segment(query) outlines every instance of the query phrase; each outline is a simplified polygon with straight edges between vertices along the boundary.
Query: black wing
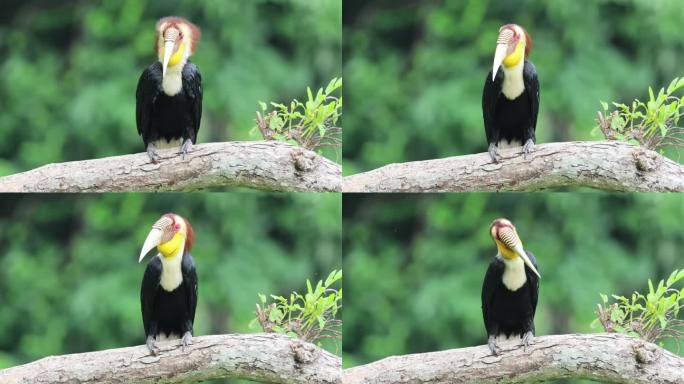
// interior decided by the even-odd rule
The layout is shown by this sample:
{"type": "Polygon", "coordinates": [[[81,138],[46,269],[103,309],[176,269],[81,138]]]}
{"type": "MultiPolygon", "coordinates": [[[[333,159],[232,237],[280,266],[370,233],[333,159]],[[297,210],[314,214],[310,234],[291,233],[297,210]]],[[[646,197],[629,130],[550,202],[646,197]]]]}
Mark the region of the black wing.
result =
{"type": "Polygon", "coordinates": [[[185,134],[193,143],[197,143],[196,138],[200,125],[202,113],[202,104],[203,94],[201,74],[195,64],[188,62],[184,67],[182,72],[183,80],[183,87],[190,105],[190,112],[192,123],[185,134]]]}
{"type": "MultiPolygon", "coordinates": [[[[539,279],[537,275],[527,266],[525,266],[525,271],[527,279],[530,285],[530,296],[532,307],[532,312],[533,318],[536,313],[536,308],[538,300],[539,283],[539,279]]],[[[539,268],[537,264],[535,256],[531,252],[527,251],[526,252],[531,262],[539,273],[539,268]]]]}
{"type": "Polygon", "coordinates": [[[482,107],[485,130],[488,145],[489,144],[498,142],[500,133],[495,125],[495,108],[502,91],[504,76],[502,70],[499,70],[495,79],[492,82],[492,73],[490,70],[485,81],[482,99],[482,107]]]}
{"type": "Polygon", "coordinates": [[[184,324],[184,331],[193,331],[193,326],[197,302],[198,286],[198,281],[194,261],[192,257],[189,253],[185,253],[182,262],[182,270],[183,282],[186,294],[186,304],[189,311],[187,318],[189,323],[184,324]]]}
{"type": "Polygon", "coordinates": [[[535,131],[536,131],[537,119],[539,109],[540,97],[540,90],[536,68],[531,62],[526,60],[524,64],[523,73],[523,79],[526,93],[530,102],[530,110],[531,126],[526,133],[525,141],[530,138],[536,142],[535,131]]]}
{"type": "Polygon", "coordinates": [[[495,334],[497,330],[495,329],[493,316],[491,309],[497,285],[501,281],[504,269],[504,263],[499,258],[495,258],[489,265],[488,269],[487,269],[483,283],[481,296],[483,317],[487,334],[490,335],[495,334]]]}
{"type": "Polygon", "coordinates": [[[162,269],[161,261],[158,257],[154,257],[148,263],[142,280],[140,297],[141,301],[141,310],[143,319],[143,323],[146,336],[157,334],[157,324],[153,317],[154,305],[160,282],[162,269]]]}
{"type": "Polygon", "coordinates": [[[162,75],[162,68],[160,63],[156,62],[144,70],[139,79],[136,92],[136,121],[138,134],[142,136],[145,146],[156,138],[150,138],[151,126],[151,118],[153,109],[153,105],[157,97],[161,91],[162,75]]]}

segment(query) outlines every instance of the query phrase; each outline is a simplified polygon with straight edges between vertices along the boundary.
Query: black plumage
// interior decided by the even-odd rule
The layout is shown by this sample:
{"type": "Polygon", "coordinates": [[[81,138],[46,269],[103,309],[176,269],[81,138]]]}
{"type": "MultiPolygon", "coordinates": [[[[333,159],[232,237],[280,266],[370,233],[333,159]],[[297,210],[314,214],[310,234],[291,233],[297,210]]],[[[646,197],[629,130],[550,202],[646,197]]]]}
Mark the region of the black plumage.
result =
{"type": "Polygon", "coordinates": [[[538,77],[535,67],[530,61],[525,60],[523,68],[523,77],[524,91],[516,98],[510,101],[503,93],[503,87],[505,75],[503,69],[499,68],[496,77],[492,81],[492,70],[488,73],[484,86],[482,101],[483,116],[487,143],[496,145],[500,142],[506,142],[517,141],[522,145],[526,144],[528,140],[537,141],[535,135],[540,98],[538,77]]]}
{"type": "MultiPolygon", "coordinates": [[[[496,257],[490,264],[484,278],[481,297],[483,317],[488,336],[495,336],[504,335],[509,336],[518,334],[522,336],[528,332],[535,333],[534,319],[538,299],[539,283],[539,278],[526,264],[524,268],[527,282],[513,292],[503,284],[503,275],[506,267],[504,262],[500,257],[496,257]]],[[[532,264],[539,271],[536,260],[532,253],[526,252],[532,264]]]]}
{"type": "Polygon", "coordinates": [[[156,337],[161,334],[167,335],[174,334],[181,338],[186,332],[193,333],[193,328],[198,292],[198,281],[194,261],[189,253],[185,252],[182,258],[181,265],[182,281],[180,285],[172,291],[166,291],[160,284],[163,266],[159,256],[152,258],[148,263],[144,275],[141,287],[141,308],[145,333],[146,337],[156,337]]]}
{"type": "Polygon", "coordinates": [[[162,87],[162,66],[161,62],[156,62],[143,71],[138,82],[136,94],[136,119],[138,132],[142,137],[146,150],[149,144],[161,139],[167,142],[180,139],[183,144],[187,139],[195,143],[200,124],[202,113],[202,103],[203,95],[201,75],[196,65],[190,62],[185,63],[182,72],[182,86],[180,91],[173,96],[166,95],[162,87]]]}

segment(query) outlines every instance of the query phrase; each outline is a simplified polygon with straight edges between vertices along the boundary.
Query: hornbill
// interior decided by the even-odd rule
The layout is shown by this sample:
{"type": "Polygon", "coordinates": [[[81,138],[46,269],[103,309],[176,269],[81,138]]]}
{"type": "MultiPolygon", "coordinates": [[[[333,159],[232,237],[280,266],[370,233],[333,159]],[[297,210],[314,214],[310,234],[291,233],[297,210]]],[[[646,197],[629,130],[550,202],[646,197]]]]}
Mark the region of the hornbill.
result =
{"type": "Polygon", "coordinates": [[[147,253],[156,247],[158,254],[148,263],[142,280],[140,297],[143,322],[147,346],[152,354],[159,353],[154,341],[164,338],[178,338],[182,336],[181,343],[183,347],[191,344],[198,289],[198,282],[194,260],[190,254],[194,241],[194,231],[187,220],[175,214],[170,213],[164,215],[154,223],[145,241],[139,256],[140,263],[147,253]]]}
{"type": "Polygon", "coordinates": [[[532,41],[528,33],[520,26],[513,24],[508,24],[500,27],[492,70],[485,80],[482,101],[482,106],[485,131],[488,144],[488,151],[494,163],[500,160],[499,148],[524,146],[522,151],[525,158],[532,152],[535,141],[535,133],[540,100],[539,91],[539,84],[535,66],[528,59],[532,46],[532,41]]]}
{"type": "Polygon", "coordinates": [[[534,255],[524,249],[521,241],[513,224],[508,219],[498,218],[490,226],[490,234],[497,246],[498,253],[487,269],[483,283],[481,296],[483,317],[488,337],[488,346],[493,355],[497,355],[500,351],[496,341],[498,336],[508,337],[515,335],[522,338],[522,345],[526,348],[533,341],[534,333],[534,317],[537,303],[540,277],[534,255]]]}
{"type": "Polygon", "coordinates": [[[136,94],[136,116],[137,130],[142,139],[151,161],[155,164],[160,158],[156,151],[157,148],[174,148],[180,146],[183,157],[191,150],[200,126],[203,92],[201,82],[201,75],[196,65],[187,60],[193,54],[200,36],[200,30],[194,25],[181,17],[166,17],[159,20],[156,25],[157,34],[156,49],[159,60],[145,69],[139,79],[136,94]]]}

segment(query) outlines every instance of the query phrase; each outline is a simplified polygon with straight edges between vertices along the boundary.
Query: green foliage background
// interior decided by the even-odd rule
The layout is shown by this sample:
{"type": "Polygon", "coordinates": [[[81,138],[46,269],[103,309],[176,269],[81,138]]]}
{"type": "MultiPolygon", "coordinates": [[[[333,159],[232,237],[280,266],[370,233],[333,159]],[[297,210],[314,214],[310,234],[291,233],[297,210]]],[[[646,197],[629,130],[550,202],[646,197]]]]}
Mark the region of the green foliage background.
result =
{"type": "MultiPolygon", "coordinates": [[[[344,173],[348,175],[390,163],[458,155],[486,151],[486,145],[481,112],[481,95],[485,77],[491,67],[498,28],[505,23],[517,23],[526,28],[534,40],[534,48],[530,58],[538,68],[541,90],[541,102],[537,136],[539,142],[598,139],[591,132],[601,100],[631,103],[634,98],[647,99],[649,84],[656,89],[667,86],[673,78],[683,75],[684,47],[680,26],[684,18],[684,2],[677,0],[584,0],[562,1],[534,0],[345,0],[343,4],[343,51],[346,109],[344,120],[344,173]]],[[[679,152],[668,152],[670,157],[681,161],[679,152]]]]}
{"type": "Polygon", "coordinates": [[[155,23],[161,17],[171,15],[184,16],[201,28],[202,38],[192,59],[202,71],[204,91],[203,116],[198,142],[262,139],[258,134],[250,135],[259,101],[289,102],[293,98],[305,99],[307,86],[314,88],[324,87],[333,77],[341,77],[341,0],[275,0],[83,0],[63,1],[41,0],[3,0],[0,19],[0,122],[0,175],[6,175],[49,163],[141,152],[144,148],[135,128],[135,90],[139,76],[146,67],[157,59],[154,51],[155,23]]]}
{"type": "MultiPolygon", "coordinates": [[[[526,249],[536,254],[541,276],[540,295],[535,324],[538,335],[603,331],[590,328],[601,293],[631,294],[633,290],[646,291],[648,278],[658,281],[684,265],[682,250],[684,243],[681,220],[684,214],[684,196],[676,194],[535,193],[522,194],[470,194],[430,195],[371,195],[349,194],[343,196],[343,256],[346,279],[345,283],[343,365],[349,367],[389,356],[479,345],[486,343],[480,300],[482,281],[488,264],[497,252],[488,230],[490,224],[496,217],[507,217],[515,224],[526,249]]],[[[676,351],[672,343],[665,346],[676,351]]]]}
{"type": "Polygon", "coordinates": [[[258,293],[288,295],[293,290],[304,291],[306,279],[325,279],[331,270],[341,268],[341,196],[337,194],[254,194],[250,193],[130,194],[94,195],[4,195],[0,207],[0,369],[54,354],[74,353],[143,344],[145,340],[140,311],[139,290],[147,259],[141,264],[136,263],[140,248],[153,223],[164,213],[175,212],[187,218],[195,230],[197,240],[192,252],[197,264],[199,283],[199,296],[195,327],[196,335],[260,331],[247,326],[253,318],[258,293]]]}

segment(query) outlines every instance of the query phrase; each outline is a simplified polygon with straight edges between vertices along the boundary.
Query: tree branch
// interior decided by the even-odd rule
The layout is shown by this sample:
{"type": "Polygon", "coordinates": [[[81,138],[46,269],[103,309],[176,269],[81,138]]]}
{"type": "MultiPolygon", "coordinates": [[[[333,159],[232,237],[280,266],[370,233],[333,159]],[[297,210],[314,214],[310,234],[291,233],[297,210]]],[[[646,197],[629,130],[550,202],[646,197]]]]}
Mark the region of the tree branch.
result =
{"type": "Polygon", "coordinates": [[[446,383],[497,383],[504,380],[508,383],[522,383],[567,378],[597,380],[602,382],[664,384],[684,383],[684,358],[675,355],[655,345],[620,334],[572,334],[537,337],[533,345],[526,352],[516,344],[504,348],[501,355],[492,357],[487,346],[480,346],[436,352],[391,357],[365,365],[347,369],[343,373],[342,384],[427,383],[433,384],[446,383]]]}
{"type": "Polygon", "coordinates": [[[684,191],[684,166],[666,158],[655,152],[618,141],[599,141],[595,142],[570,142],[541,144],[536,146],[531,158],[525,160],[518,149],[501,149],[504,160],[497,164],[492,162],[488,154],[484,153],[431,160],[392,164],[367,172],[343,178],[343,192],[424,192],[513,191],[535,191],[549,188],[570,187],[588,187],[616,191],[684,191]]]}
{"type": "Polygon", "coordinates": [[[244,187],[274,191],[339,191],[341,186],[341,169],[339,165],[312,152],[282,142],[272,141],[252,142],[226,142],[195,145],[192,152],[182,159],[175,149],[159,150],[162,160],[157,164],[150,163],[147,153],[142,153],[89,160],[50,164],[25,172],[0,178],[0,191],[7,192],[101,192],[124,191],[184,191],[218,187],[244,187]]]}
{"type": "Polygon", "coordinates": [[[296,384],[300,383],[325,384],[339,383],[341,374],[341,359],[334,355],[311,344],[282,335],[272,334],[234,334],[195,337],[192,344],[182,351],[178,340],[158,342],[161,352],[158,356],[150,355],[146,345],[101,351],[48,357],[34,362],[0,371],[0,383],[6,384],[35,383],[68,383],[72,384],[107,383],[177,383],[226,378],[244,379],[272,383],[296,384]]]}

